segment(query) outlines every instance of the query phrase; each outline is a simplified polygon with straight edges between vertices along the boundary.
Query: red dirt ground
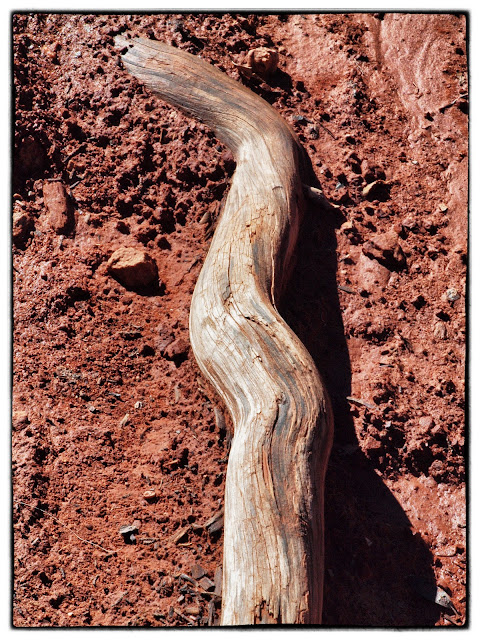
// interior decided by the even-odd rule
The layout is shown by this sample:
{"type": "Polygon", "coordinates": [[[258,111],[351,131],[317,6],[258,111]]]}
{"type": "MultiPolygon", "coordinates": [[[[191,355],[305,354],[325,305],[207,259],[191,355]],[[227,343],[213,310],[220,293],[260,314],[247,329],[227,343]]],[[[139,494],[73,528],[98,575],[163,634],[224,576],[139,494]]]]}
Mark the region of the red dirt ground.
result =
{"type": "Polygon", "coordinates": [[[13,623],[15,627],[204,626],[217,624],[222,600],[217,584],[222,560],[221,518],[208,521],[221,510],[229,444],[228,416],[198,371],[187,340],[190,297],[204,259],[222,200],[236,165],[210,131],[156,99],[123,70],[112,40],[118,32],[155,38],[196,54],[243,82],[272,104],[300,135],[327,198],[340,207],[332,214],[310,206],[299,241],[297,266],[283,304],[284,316],[308,347],[328,385],[335,412],[335,439],[326,482],[326,571],[324,624],[331,627],[426,627],[466,624],[465,367],[468,153],[468,84],[465,16],[452,14],[116,15],[26,14],[13,17],[14,130],[13,221],[13,623]],[[106,268],[111,254],[123,246],[142,250],[157,263],[159,284],[142,290],[126,288],[106,268]],[[238,67],[250,49],[263,46],[279,51],[279,70],[267,81],[239,76],[238,67]],[[124,525],[136,526],[135,542],[127,543],[118,530],[124,525]]]}

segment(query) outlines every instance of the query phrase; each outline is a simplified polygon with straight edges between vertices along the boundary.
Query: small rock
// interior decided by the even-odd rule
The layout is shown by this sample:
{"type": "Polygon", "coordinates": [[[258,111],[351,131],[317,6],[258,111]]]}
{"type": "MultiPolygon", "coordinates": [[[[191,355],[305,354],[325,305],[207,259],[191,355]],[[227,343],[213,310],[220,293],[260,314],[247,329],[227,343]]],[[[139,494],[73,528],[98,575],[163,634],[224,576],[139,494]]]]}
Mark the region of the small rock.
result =
{"type": "Polygon", "coordinates": [[[135,523],[131,525],[122,525],[119,529],[119,533],[123,536],[125,544],[135,544],[136,540],[135,534],[138,533],[138,527],[135,523]]]}
{"type": "Polygon", "coordinates": [[[347,220],[347,221],[343,223],[340,227],[340,231],[347,233],[355,230],[354,225],[352,220],[347,220]]]}
{"type": "Polygon", "coordinates": [[[259,47],[248,52],[245,66],[252,69],[253,72],[263,78],[267,77],[274,73],[277,68],[279,59],[278,53],[274,50],[263,47],[259,47]]]}
{"type": "Polygon", "coordinates": [[[61,181],[45,181],[43,185],[43,193],[44,203],[47,210],[48,220],[49,225],[58,235],[65,235],[72,231],[75,224],[74,212],[72,202],[68,195],[65,187],[61,181]]]}
{"type": "Polygon", "coordinates": [[[22,427],[30,423],[28,413],[23,410],[12,411],[12,426],[14,430],[20,429],[22,427]]]}
{"type": "Polygon", "coordinates": [[[362,191],[362,195],[369,201],[377,200],[383,202],[389,200],[390,194],[391,184],[383,180],[376,180],[368,184],[364,187],[362,191]]]}
{"type": "Polygon", "coordinates": [[[137,401],[136,403],[135,401],[134,407],[135,409],[139,409],[143,408],[143,403],[141,401],[137,401]]]}
{"type": "Polygon", "coordinates": [[[179,359],[186,358],[189,347],[187,341],[182,338],[178,338],[168,345],[164,350],[163,354],[167,359],[176,361],[175,360],[179,359]]]}
{"type": "Polygon", "coordinates": [[[421,416],[419,420],[419,426],[425,431],[430,431],[434,424],[434,420],[429,416],[421,416]]]}
{"type": "Polygon", "coordinates": [[[145,490],[143,494],[144,499],[145,499],[148,501],[154,501],[156,498],[156,491],[154,490],[145,490]]]}
{"type": "Polygon", "coordinates": [[[380,168],[370,162],[366,159],[362,160],[360,165],[361,173],[366,183],[372,183],[377,180],[385,180],[385,172],[380,168]]]}
{"type": "Polygon", "coordinates": [[[437,340],[443,340],[447,338],[448,333],[446,324],[442,321],[438,320],[434,325],[433,330],[433,335],[436,341],[437,340]]]}
{"type": "Polygon", "coordinates": [[[400,270],[404,268],[406,264],[406,260],[405,255],[399,243],[399,235],[394,231],[390,231],[385,233],[376,235],[369,241],[364,244],[362,248],[363,253],[370,258],[377,260],[381,264],[390,270],[400,270]]]}
{"type": "Polygon", "coordinates": [[[460,298],[460,296],[455,288],[450,288],[446,291],[445,298],[450,302],[454,302],[460,298]]]}
{"type": "Polygon", "coordinates": [[[45,45],[41,47],[41,53],[52,62],[56,64],[58,63],[58,52],[61,48],[61,44],[57,41],[55,41],[49,45],[45,45]]]}
{"type": "Polygon", "coordinates": [[[443,204],[445,203],[440,203],[438,207],[441,212],[446,212],[448,209],[447,205],[443,204]]]}
{"type": "Polygon", "coordinates": [[[441,460],[434,460],[430,466],[428,472],[430,476],[438,482],[442,481],[446,471],[444,464],[441,460]]]}
{"type": "Polygon", "coordinates": [[[145,251],[129,247],[123,247],[116,250],[109,259],[107,265],[108,272],[117,280],[127,288],[135,290],[145,288],[154,284],[158,284],[158,269],[155,260],[148,255],[145,251]]]}
{"type": "Polygon", "coordinates": [[[24,248],[30,234],[34,228],[33,219],[22,209],[16,209],[13,214],[12,225],[12,240],[15,247],[22,249],[24,248]]]}
{"type": "Polygon", "coordinates": [[[130,417],[128,413],[126,413],[119,423],[119,427],[124,428],[129,422],[130,417]]]}
{"type": "Polygon", "coordinates": [[[357,263],[357,281],[360,291],[365,291],[372,294],[375,290],[382,290],[387,284],[390,278],[391,272],[377,261],[371,259],[362,253],[357,263]]]}

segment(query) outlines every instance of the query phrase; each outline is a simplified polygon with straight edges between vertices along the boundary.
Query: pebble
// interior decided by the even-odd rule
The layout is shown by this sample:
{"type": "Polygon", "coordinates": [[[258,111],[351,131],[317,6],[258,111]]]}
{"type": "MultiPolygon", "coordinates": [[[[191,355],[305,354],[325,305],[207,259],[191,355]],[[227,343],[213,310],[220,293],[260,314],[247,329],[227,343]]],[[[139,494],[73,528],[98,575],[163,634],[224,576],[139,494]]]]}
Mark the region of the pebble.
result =
{"type": "Polygon", "coordinates": [[[154,500],[157,496],[156,495],[156,491],[154,490],[145,490],[143,494],[144,499],[148,500],[146,501],[150,501],[154,500]]]}
{"type": "Polygon", "coordinates": [[[448,301],[450,302],[454,302],[460,298],[460,296],[455,288],[449,288],[446,292],[445,296],[448,301]]]}
{"type": "Polygon", "coordinates": [[[119,533],[124,539],[125,543],[132,544],[136,542],[135,534],[138,533],[138,526],[134,524],[130,525],[122,525],[119,529],[119,533]]]}
{"type": "Polygon", "coordinates": [[[23,410],[12,411],[12,425],[14,429],[18,429],[25,425],[29,424],[29,420],[28,413],[23,410]]]}
{"type": "Polygon", "coordinates": [[[124,428],[129,422],[130,417],[128,413],[126,413],[119,423],[119,427],[124,428]]]}
{"type": "Polygon", "coordinates": [[[391,184],[383,180],[376,180],[365,186],[362,191],[362,195],[367,199],[371,201],[374,200],[385,201],[390,198],[390,192],[391,184]]]}
{"type": "Polygon", "coordinates": [[[24,210],[15,210],[13,214],[12,227],[12,241],[16,248],[24,248],[27,240],[34,227],[33,220],[24,210]]]}
{"type": "Polygon", "coordinates": [[[143,403],[141,401],[137,401],[134,405],[134,406],[135,409],[139,409],[143,408],[143,403]]]}
{"type": "Polygon", "coordinates": [[[359,291],[365,291],[372,294],[375,291],[383,290],[389,281],[391,273],[388,269],[377,261],[371,259],[362,253],[358,259],[356,272],[359,291]]]}
{"type": "Polygon", "coordinates": [[[406,260],[405,255],[399,243],[399,235],[393,230],[382,234],[378,234],[369,241],[365,243],[362,248],[363,253],[370,258],[378,261],[386,267],[392,269],[402,269],[406,264],[406,260]]]}
{"type": "Polygon", "coordinates": [[[43,193],[44,203],[47,210],[47,220],[49,225],[57,234],[61,235],[68,234],[73,228],[75,224],[74,212],[71,199],[68,195],[65,187],[61,181],[45,181],[43,185],[43,193]]]}
{"type": "Polygon", "coordinates": [[[423,416],[419,418],[419,425],[422,429],[426,430],[430,430],[433,427],[434,423],[434,419],[429,416],[423,416]]]}
{"type": "Polygon", "coordinates": [[[166,347],[163,352],[164,357],[170,360],[174,360],[177,358],[185,356],[187,354],[189,347],[187,341],[180,337],[166,347]]]}
{"type": "Polygon", "coordinates": [[[433,330],[433,335],[436,340],[442,340],[446,339],[448,334],[447,332],[447,328],[445,323],[441,321],[437,321],[434,325],[433,330]]]}
{"type": "Polygon", "coordinates": [[[253,72],[264,78],[274,73],[278,65],[279,58],[278,54],[275,50],[262,47],[261,47],[248,51],[246,62],[246,66],[251,68],[253,72]]]}
{"type": "Polygon", "coordinates": [[[158,276],[158,268],[155,260],[144,251],[131,247],[121,247],[114,252],[107,263],[107,269],[111,276],[121,283],[128,289],[139,289],[159,283],[158,276]]]}

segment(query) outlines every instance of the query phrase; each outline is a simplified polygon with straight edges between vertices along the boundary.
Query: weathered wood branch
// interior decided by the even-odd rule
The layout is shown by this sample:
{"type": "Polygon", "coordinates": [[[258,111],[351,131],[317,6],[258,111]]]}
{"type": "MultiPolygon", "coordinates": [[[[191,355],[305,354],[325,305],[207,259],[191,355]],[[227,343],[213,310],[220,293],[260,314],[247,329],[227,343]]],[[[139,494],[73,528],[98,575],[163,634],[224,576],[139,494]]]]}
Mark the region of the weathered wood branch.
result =
{"type": "Polygon", "coordinates": [[[270,105],[239,83],[197,57],[158,42],[137,38],[117,42],[128,50],[122,55],[126,69],[166,102],[210,127],[233,152],[237,165],[227,199],[193,295],[190,316],[190,339],[199,368],[219,393],[232,415],[234,432],[226,476],[222,625],[320,623],[323,597],[323,485],[332,436],[331,411],[325,389],[311,356],[277,311],[277,304],[289,275],[304,204],[301,175],[305,154],[294,132],[270,105]]]}

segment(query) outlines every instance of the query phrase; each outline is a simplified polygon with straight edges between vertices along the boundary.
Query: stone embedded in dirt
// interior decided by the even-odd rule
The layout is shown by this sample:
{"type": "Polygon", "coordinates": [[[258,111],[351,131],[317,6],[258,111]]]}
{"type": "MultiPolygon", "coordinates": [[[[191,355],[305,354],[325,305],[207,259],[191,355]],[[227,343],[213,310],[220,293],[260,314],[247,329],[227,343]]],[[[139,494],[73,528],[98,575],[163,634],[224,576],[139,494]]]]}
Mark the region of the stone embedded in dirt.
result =
{"type": "Polygon", "coordinates": [[[422,429],[423,430],[428,431],[432,428],[434,424],[434,419],[430,416],[423,416],[418,420],[419,425],[422,429]]]}
{"type": "Polygon", "coordinates": [[[357,281],[360,292],[365,291],[368,293],[372,293],[375,291],[382,290],[387,284],[391,275],[390,271],[376,260],[372,260],[364,254],[362,253],[359,258],[357,264],[357,281]]]}
{"type": "Polygon", "coordinates": [[[189,345],[187,341],[180,337],[168,345],[163,352],[164,357],[170,360],[176,361],[181,360],[186,358],[189,349],[189,345]]]}
{"type": "Polygon", "coordinates": [[[250,67],[255,74],[265,78],[272,74],[277,68],[279,58],[278,53],[274,50],[263,47],[259,47],[248,52],[246,60],[246,67],[250,67]]]}
{"type": "Polygon", "coordinates": [[[122,536],[126,544],[134,544],[136,540],[135,534],[138,533],[138,527],[135,523],[131,525],[123,525],[119,528],[119,532],[122,536]]]}
{"type": "Polygon", "coordinates": [[[450,302],[454,302],[460,298],[460,296],[455,288],[450,288],[446,291],[445,296],[446,300],[450,302]]]}
{"type": "Polygon", "coordinates": [[[32,216],[22,209],[16,209],[13,214],[12,227],[12,238],[14,246],[18,248],[24,248],[27,240],[34,228],[34,225],[32,216]]]}
{"type": "Polygon", "coordinates": [[[363,448],[369,457],[378,458],[383,449],[383,445],[382,442],[371,435],[367,435],[363,443],[363,448]]]}
{"type": "Polygon", "coordinates": [[[30,420],[27,412],[23,410],[17,410],[12,412],[12,426],[14,430],[19,429],[23,426],[29,424],[30,420]]]}
{"type": "Polygon", "coordinates": [[[390,270],[400,270],[404,268],[406,264],[406,260],[405,255],[399,243],[399,235],[394,231],[390,231],[375,236],[365,243],[362,248],[363,253],[370,258],[376,260],[385,267],[390,270]]]}
{"type": "Polygon", "coordinates": [[[155,501],[157,497],[156,492],[155,490],[145,490],[143,494],[144,499],[150,502],[151,502],[155,501]]]}
{"type": "Polygon", "coordinates": [[[444,608],[454,611],[456,611],[451,600],[447,593],[440,587],[436,585],[434,580],[421,576],[412,576],[410,579],[410,583],[413,589],[422,597],[431,602],[435,603],[444,608]]]}
{"type": "Polygon", "coordinates": [[[158,283],[158,268],[155,260],[144,251],[131,247],[121,247],[114,252],[108,261],[107,266],[108,271],[111,275],[128,289],[142,289],[158,283]]]}
{"type": "Polygon", "coordinates": [[[390,198],[390,194],[391,184],[383,180],[376,180],[368,184],[362,189],[362,194],[366,199],[370,201],[377,200],[382,202],[386,201],[390,198]]]}
{"type": "Polygon", "coordinates": [[[75,223],[74,211],[72,201],[68,195],[65,187],[61,181],[45,181],[43,185],[43,194],[44,202],[47,212],[47,221],[50,227],[59,235],[65,235],[69,233],[73,230],[75,223]]]}
{"type": "Polygon", "coordinates": [[[365,159],[361,161],[361,173],[366,183],[368,184],[378,180],[385,180],[386,176],[384,170],[373,164],[368,160],[365,159]]]}
{"type": "Polygon", "coordinates": [[[124,427],[129,423],[130,417],[130,416],[127,412],[120,421],[119,424],[119,425],[122,429],[124,427]]]}
{"type": "Polygon", "coordinates": [[[433,333],[435,340],[442,340],[446,339],[448,334],[446,325],[443,321],[439,320],[434,325],[433,329],[433,333]]]}

